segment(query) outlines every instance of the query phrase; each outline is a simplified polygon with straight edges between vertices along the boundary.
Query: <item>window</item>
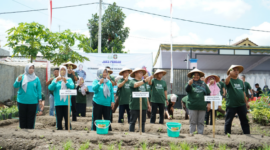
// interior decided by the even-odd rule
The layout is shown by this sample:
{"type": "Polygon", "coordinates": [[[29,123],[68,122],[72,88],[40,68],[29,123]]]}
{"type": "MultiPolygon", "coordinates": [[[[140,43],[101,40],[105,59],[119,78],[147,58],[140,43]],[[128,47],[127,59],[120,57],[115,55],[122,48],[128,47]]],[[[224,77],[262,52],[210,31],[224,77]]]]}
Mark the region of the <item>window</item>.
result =
{"type": "Polygon", "coordinates": [[[223,55],[234,55],[234,50],[228,49],[222,49],[221,51],[220,49],[220,54],[223,55]]]}
{"type": "Polygon", "coordinates": [[[235,55],[249,55],[249,50],[235,50],[235,55]]]}

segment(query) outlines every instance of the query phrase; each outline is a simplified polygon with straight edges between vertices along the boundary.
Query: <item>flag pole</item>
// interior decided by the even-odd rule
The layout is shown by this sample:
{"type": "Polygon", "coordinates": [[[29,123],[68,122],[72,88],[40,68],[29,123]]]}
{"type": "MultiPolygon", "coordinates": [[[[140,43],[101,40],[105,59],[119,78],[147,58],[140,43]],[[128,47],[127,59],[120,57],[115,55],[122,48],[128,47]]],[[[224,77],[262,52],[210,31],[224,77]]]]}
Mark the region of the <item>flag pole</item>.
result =
{"type": "Polygon", "coordinates": [[[170,75],[171,74],[170,78],[171,88],[171,93],[172,95],[172,91],[173,77],[173,59],[172,54],[173,50],[172,49],[173,49],[172,42],[173,38],[172,40],[173,36],[172,38],[172,13],[173,9],[172,4],[172,0],[169,2],[171,2],[170,7],[170,20],[171,22],[170,27],[171,25],[170,29],[170,33],[171,37],[170,35],[171,39],[171,71],[170,75]]]}

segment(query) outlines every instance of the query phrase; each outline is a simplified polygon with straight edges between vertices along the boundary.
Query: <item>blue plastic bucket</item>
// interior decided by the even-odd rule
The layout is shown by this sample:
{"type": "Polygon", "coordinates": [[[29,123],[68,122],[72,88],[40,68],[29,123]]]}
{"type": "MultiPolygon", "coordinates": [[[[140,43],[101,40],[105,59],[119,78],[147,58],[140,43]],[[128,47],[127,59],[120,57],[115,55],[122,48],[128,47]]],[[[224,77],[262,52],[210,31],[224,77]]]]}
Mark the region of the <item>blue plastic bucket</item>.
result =
{"type": "Polygon", "coordinates": [[[182,127],[181,123],[171,122],[167,122],[166,125],[167,129],[167,133],[169,137],[179,137],[181,128],[181,125],[182,127]]]}
{"type": "Polygon", "coordinates": [[[110,125],[110,120],[97,120],[95,121],[96,129],[97,134],[108,134],[109,127],[110,125]]]}

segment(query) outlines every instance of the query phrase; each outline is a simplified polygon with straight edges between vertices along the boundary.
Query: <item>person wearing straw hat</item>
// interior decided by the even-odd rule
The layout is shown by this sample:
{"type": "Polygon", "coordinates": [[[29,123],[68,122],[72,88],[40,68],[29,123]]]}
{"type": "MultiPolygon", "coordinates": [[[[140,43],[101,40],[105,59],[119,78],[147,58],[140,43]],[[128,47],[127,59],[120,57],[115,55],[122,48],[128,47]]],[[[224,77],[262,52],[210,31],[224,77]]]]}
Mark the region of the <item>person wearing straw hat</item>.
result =
{"type": "MultiPolygon", "coordinates": [[[[146,92],[146,85],[151,79],[151,77],[147,77],[146,79],[142,80],[142,78],[146,73],[147,72],[143,69],[137,68],[133,70],[133,72],[129,76],[135,79],[130,80],[129,84],[130,86],[131,92],[146,92]]],[[[133,98],[131,93],[131,96],[131,98],[129,103],[130,113],[130,125],[129,130],[130,132],[134,132],[135,128],[135,124],[137,119],[140,120],[140,99],[138,98],[133,98]]],[[[145,132],[146,112],[148,108],[149,111],[151,108],[150,104],[149,103],[148,98],[142,98],[142,132],[145,132]]]]}
{"type": "MultiPolygon", "coordinates": [[[[49,102],[50,106],[49,111],[50,116],[54,116],[55,115],[54,111],[55,112],[54,102],[54,98],[53,91],[49,91],[50,95],[49,96],[49,102]]],[[[54,79],[57,77],[58,77],[59,73],[59,68],[54,68],[53,75],[51,75],[50,81],[49,79],[46,83],[46,86],[49,86],[53,80],[54,79]]]]}
{"type": "Polygon", "coordinates": [[[175,94],[168,94],[167,97],[167,99],[169,103],[169,104],[168,106],[166,100],[165,103],[165,114],[164,112],[165,119],[173,119],[174,106],[177,100],[178,100],[178,96],[175,94]]]}
{"type": "MultiPolygon", "coordinates": [[[[78,81],[78,76],[76,72],[75,72],[72,70],[77,68],[77,66],[75,64],[69,61],[69,62],[63,64],[64,67],[65,65],[68,70],[68,77],[72,79],[74,85],[76,85],[77,79],[78,81]]],[[[77,116],[76,101],[76,96],[71,96],[72,108],[71,106],[72,114],[72,121],[77,121],[77,116]]]]}
{"type": "Polygon", "coordinates": [[[225,134],[229,133],[230,135],[231,133],[231,127],[233,119],[234,118],[236,113],[238,114],[242,129],[244,134],[250,134],[250,129],[247,117],[247,111],[250,107],[247,101],[245,92],[245,88],[243,82],[238,77],[239,73],[241,73],[244,69],[244,67],[240,65],[231,65],[227,72],[227,77],[225,81],[225,84],[227,88],[226,104],[226,108],[225,127],[225,134]]]}
{"type": "MultiPolygon", "coordinates": [[[[112,84],[107,78],[108,74],[108,72],[106,68],[105,68],[102,67],[97,70],[97,78],[93,81],[92,86],[94,92],[93,101],[92,123],[91,130],[97,131],[96,130],[95,120],[102,120],[102,116],[104,119],[105,120],[111,120],[112,116],[111,118],[112,111],[114,108],[114,102],[115,104],[114,97],[114,92],[112,84]]],[[[109,131],[112,131],[111,124],[109,127],[109,131]]]]}
{"type": "MultiPolygon", "coordinates": [[[[209,88],[211,92],[210,95],[211,96],[220,96],[220,91],[221,91],[217,84],[220,80],[218,76],[214,75],[210,75],[205,78],[205,82],[209,88]]],[[[217,115],[217,109],[220,109],[222,104],[220,101],[219,102],[215,102],[215,108],[212,107],[212,101],[211,104],[211,109],[210,111],[206,111],[205,120],[205,124],[208,125],[209,123],[209,115],[210,117],[210,125],[212,125],[213,119],[212,120],[212,115],[218,116],[217,115]],[[212,109],[215,109],[215,114],[212,114],[212,109]]]]}
{"type": "Polygon", "coordinates": [[[108,72],[107,80],[108,78],[111,82],[114,87],[116,85],[115,78],[115,77],[110,74],[113,74],[113,72],[109,66],[106,66],[106,68],[108,72]]]}
{"type": "Polygon", "coordinates": [[[185,86],[185,89],[187,93],[188,97],[187,101],[186,106],[187,107],[189,112],[190,128],[190,134],[193,134],[196,130],[196,125],[197,127],[197,133],[199,134],[203,134],[204,128],[204,121],[206,110],[209,111],[211,107],[210,106],[210,102],[205,102],[204,100],[204,96],[206,96],[210,95],[210,90],[203,80],[201,82],[200,78],[204,76],[203,72],[195,68],[186,75],[190,78],[191,78],[185,86]]]}
{"type": "MultiPolygon", "coordinates": [[[[68,130],[68,117],[71,117],[67,115],[69,110],[68,109],[68,96],[66,95],[60,95],[60,90],[73,89],[74,89],[74,85],[75,86],[71,78],[68,77],[68,71],[66,67],[64,66],[60,66],[59,69],[59,76],[52,81],[48,88],[51,91],[53,91],[54,97],[54,104],[56,112],[55,114],[56,118],[56,124],[57,130],[63,130],[62,123],[63,117],[65,121],[65,129],[68,130]]],[[[74,104],[70,103],[71,106],[74,104]]],[[[70,125],[71,127],[71,124],[70,125]]]]}
{"type": "Polygon", "coordinates": [[[164,103],[166,103],[168,107],[169,103],[167,99],[167,85],[165,81],[161,79],[165,74],[166,76],[166,71],[158,69],[157,69],[155,73],[154,74],[154,79],[150,80],[149,84],[151,87],[151,100],[150,100],[152,107],[150,123],[155,123],[156,119],[157,107],[159,110],[160,117],[159,119],[159,123],[162,124],[164,123],[164,111],[165,107],[164,103]]]}
{"type": "Polygon", "coordinates": [[[14,88],[19,88],[17,98],[19,114],[19,125],[21,129],[34,129],[35,127],[35,121],[37,109],[38,102],[42,100],[41,90],[42,91],[40,80],[36,75],[35,76],[34,69],[35,69],[34,64],[30,63],[25,66],[25,70],[23,75],[18,76],[14,83],[14,88]]]}
{"type": "Polygon", "coordinates": [[[128,78],[129,74],[133,71],[131,69],[127,68],[123,68],[119,73],[120,76],[123,76],[123,78],[119,80],[118,81],[117,86],[118,84],[118,88],[119,108],[119,118],[118,123],[123,123],[124,121],[124,115],[125,111],[127,112],[128,122],[129,124],[130,120],[130,113],[129,104],[131,97],[131,93],[129,84],[130,80],[128,78]]]}
{"type": "Polygon", "coordinates": [[[245,78],[246,80],[246,76],[245,75],[241,75],[241,80],[242,80],[244,84],[246,96],[248,97],[247,101],[249,98],[253,99],[253,92],[251,87],[249,83],[247,82],[246,82],[245,78]],[[251,96],[249,96],[249,94],[248,90],[250,90],[251,96]]]}

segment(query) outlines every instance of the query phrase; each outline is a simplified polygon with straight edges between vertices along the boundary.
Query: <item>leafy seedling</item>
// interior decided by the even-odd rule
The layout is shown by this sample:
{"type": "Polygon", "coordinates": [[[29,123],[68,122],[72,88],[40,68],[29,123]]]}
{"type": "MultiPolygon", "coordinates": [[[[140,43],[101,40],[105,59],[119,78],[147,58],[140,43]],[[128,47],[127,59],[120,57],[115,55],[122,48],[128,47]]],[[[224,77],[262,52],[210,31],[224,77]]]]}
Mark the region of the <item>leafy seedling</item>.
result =
{"type": "Polygon", "coordinates": [[[177,145],[173,142],[172,141],[169,145],[171,150],[177,150],[178,149],[177,145]]]}
{"type": "Polygon", "coordinates": [[[240,142],[239,145],[239,146],[238,150],[246,150],[244,149],[243,149],[244,143],[240,142]]]}
{"type": "Polygon", "coordinates": [[[157,145],[155,143],[153,146],[153,150],[156,150],[157,145]]]}
{"type": "Polygon", "coordinates": [[[172,120],[172,115],[170,115],[170,116],[172,120]]]}
{"type": "Polygon", "coordinates": [[[125,132],[125,135],[128,135],[128,132],[125,132]]]}
{"type": "Polygon", "coordinates": [[[80,145],[80,146],[79,150],[87,150],[88,149],[90,144],[89,141],[84,144],[80,145]]]}
{"type": "Polygon", "coordinates": [[[121,119],[121,122],[124,123],[124,121],[125,120],[121,119]]]}
{"type": "Polygon", "coordinates": [[[161,132],[163,130],[160,128],[159,127],[158,132],[161,132]]]}
{"type": "Polygon", "coordinates": [[[44,137],[44,135],[42,135],[41,134],[40,139],[43,139],[44,137]]]}
{"type": "Polygon", "coordinates": [[[99,149],[101,150],[103,146],[103,144],[101,143],[99,143],[99,149]]]}
{"type": "Polygon", "coordinates": [[[147,142],[144,142],[140,145],[142,145],[142,149],[145,150],[147,150],[147,142]]]}
{"type": "Polygon", "coordinates": [[[207,146],[207,150],[214,150],[214,142],[213,144],[209,143],[207,146]]]}
{"type": "Polygon", "coordinates": [[[108,149],[109,150],[115,150],[115,148],[114,144],[111,144],[108,149]]]}
{"type": "Polygon", "coordinates": [[[228,138],[230,138],[231,134],[227,133],[228,138]]]}
{"type": "Polygon", "coordinates": [[[198,148],[198,146],[196,145],[194,145],[193,150],[197,150],[198,148]]]}
{"type": "Polygon", "coordinates": [[[122,142],[121,140],[118,144],[118,149],[121,150],[122,142]]]}
{"type": "Polygon", "coordinates": [[[180,146],[182,150],[190,150],[190,147],[188,143],[187,142],[184,142],[180,143],[180,146]]]}
{"type": "MultiPolygon", "coordinates": [[[[54,144],[52,149],[50,145],[49,146],[49,150],[56,150],[56,148],[54,144]]],[[[1,148],[0,147],[0,149],[1,149],[1,148]]]]}
{"type": "Polygon", "coordinates": [[[192,133],[195,134],[193,135],[197,134],[197,131],[196,131],[192,133]]]}
{"type": "Polygon", "coordinates": [[[81,113],[79,113],[79,117],[81,117],[81,113]]]}
{"type": "Polygon", "coordinates": [[[73,149],[72,146],[73,144],[71,140],[70,140],[65,143],[63,145],[64,150],[72,150],[73,149]]]}
{"type": "Polygon", "coordinates": [[[88,131],[88,128],[84,128],[85,131],[88,131]]]}
{"type": "Polygon", "coordinates": [[[226,146],[227,148],[226,144],[219,144],[219,150],[226,150],[226,146]]]}

